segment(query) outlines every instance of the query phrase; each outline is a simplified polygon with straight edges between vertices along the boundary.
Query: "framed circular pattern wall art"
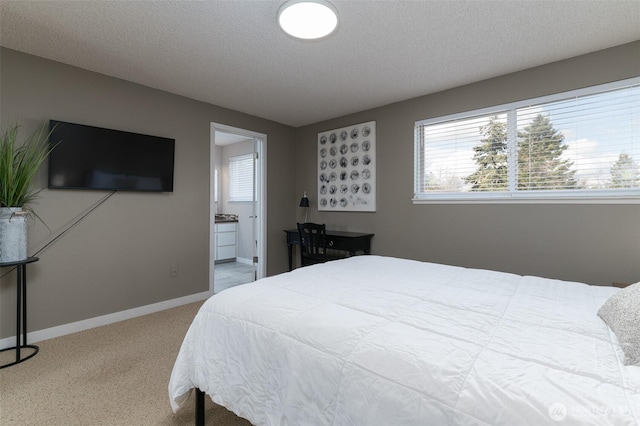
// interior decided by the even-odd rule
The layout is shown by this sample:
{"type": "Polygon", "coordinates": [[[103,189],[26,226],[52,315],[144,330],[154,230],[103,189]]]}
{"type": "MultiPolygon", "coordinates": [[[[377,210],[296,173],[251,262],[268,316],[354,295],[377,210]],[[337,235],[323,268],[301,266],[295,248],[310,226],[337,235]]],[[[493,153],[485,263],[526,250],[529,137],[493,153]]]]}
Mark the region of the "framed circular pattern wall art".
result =
{"type": "Polygon", "coordinates": [[[372,212],[376,211],[376,121],[368,122],[318,133],[318,211],[363,211],[372,212]]]}

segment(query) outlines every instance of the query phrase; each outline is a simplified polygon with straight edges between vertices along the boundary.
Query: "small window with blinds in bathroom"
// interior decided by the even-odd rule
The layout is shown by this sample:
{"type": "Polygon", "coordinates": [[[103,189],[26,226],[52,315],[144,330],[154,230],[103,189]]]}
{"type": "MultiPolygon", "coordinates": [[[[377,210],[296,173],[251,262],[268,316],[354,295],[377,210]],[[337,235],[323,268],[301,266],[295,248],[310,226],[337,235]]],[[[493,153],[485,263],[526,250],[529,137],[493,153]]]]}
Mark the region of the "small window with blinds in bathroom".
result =
{"type": "Polygon", "coordinates": [[[415,123],[414,203],[447,202],[636,202],[640,200],[640,78],[627,80],[465,113],[419,121],[415,123]]]}
{"type": "Polygon", "coordinates": [[[229,158],[229,202],[240,202],[253,201],[253,184],[254,180],[253,159],[253,154],[247,154],[229,158]]]}

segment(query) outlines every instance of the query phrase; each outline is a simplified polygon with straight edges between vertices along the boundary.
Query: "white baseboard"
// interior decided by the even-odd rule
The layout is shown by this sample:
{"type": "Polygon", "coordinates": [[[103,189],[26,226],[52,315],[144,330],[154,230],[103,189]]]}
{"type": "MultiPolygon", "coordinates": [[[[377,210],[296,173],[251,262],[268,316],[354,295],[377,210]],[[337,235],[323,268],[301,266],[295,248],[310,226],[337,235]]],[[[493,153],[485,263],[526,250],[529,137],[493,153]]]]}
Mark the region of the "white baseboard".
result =
{"type": "MultiPolygon", "coordinates": [[[[211,295],[208,291],[156,303],[88,319],[32,332],[28,332],[27,339],[29,344],[82,331],[101,326],[153,313],[206,299],[211,295]]],[[[9,348],[15,346],[16,342],[16,336],[0,339],[0,349],[9,348]]]]}
{"type": "Polygon", "coordinates": [[[237,257],[236,260],[236,262],[249,265],[253,265],[253,263],[251,259],[241,258],[237,257]]]}

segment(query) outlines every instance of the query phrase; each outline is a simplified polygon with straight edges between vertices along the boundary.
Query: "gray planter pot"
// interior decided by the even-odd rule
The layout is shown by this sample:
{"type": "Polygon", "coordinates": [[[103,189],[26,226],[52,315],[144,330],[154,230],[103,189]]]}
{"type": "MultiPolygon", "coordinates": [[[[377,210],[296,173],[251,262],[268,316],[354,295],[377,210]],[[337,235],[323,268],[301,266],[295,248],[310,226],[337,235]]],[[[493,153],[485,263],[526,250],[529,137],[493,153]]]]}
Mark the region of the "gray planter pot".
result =
{"type": "Polygon", "coordinates": [[[23,260],[27,258],[27,212],[19,208],[10,207],[12,208],[0,208],[0,263],[19,261],[23,260]]]}

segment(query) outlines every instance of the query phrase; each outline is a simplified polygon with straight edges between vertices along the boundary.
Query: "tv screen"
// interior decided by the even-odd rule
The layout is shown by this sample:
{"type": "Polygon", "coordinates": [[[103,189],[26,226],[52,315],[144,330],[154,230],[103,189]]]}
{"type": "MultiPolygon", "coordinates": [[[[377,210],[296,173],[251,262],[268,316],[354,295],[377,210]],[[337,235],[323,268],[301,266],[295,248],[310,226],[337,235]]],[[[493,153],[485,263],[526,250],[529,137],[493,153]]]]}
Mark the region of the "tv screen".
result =
{"type": "Polygon", "coordinates": [[[84,189],[173,192],[174,156],[175,140],[161,137],[133,133],[59,121],[50,120],[51,134],[49,144],[57,144],[49,156],[48,187],[52,189],[84,189]]]}

